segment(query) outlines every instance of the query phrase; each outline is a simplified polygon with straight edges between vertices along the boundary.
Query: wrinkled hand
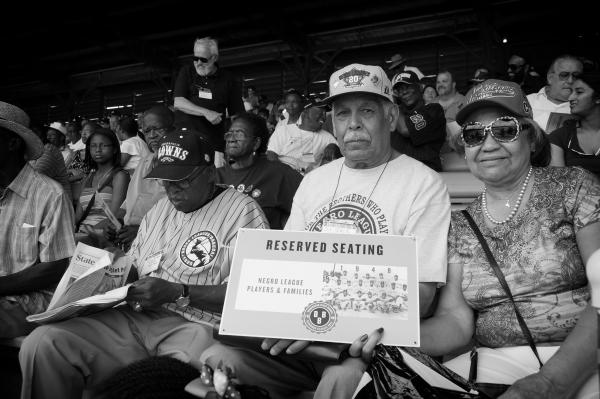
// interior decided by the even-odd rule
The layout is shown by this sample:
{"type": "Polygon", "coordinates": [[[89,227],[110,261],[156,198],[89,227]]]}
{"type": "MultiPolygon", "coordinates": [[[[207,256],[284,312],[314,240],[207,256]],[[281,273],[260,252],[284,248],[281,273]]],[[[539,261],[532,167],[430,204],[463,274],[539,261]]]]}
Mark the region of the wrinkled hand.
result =
{"type": "Polygon", "coordinates": [[[222,113],[219,113],[215,111],[210,110],[206,110],[204,114],[204,116],[211,124],[216,125],[222,122],[222,113]]]}
{"type": "Polygon", "coordinates": [[[516,381],[506,392],[499,397],[499,399],[546,399],[557,398],[555,399],[566,397],[565,392],[560,391],[551,380],[539,372],[516,381]]]}
{"type": "Polygon", "coordinates": [[[150,277],[145,277],[134,282],[129,288],[126,300],[133,308],[135,303],[139,303],[144,308],[155,308],[159,307],[163,304],[172,302],[182,293],[182,287],[180,284],[169,282],[160,278],[150,277]]]}
{"type": "Polygon", "coordinates": [[[116,243],[121,244],[125,247],[129,247],[130,245],[137,235],[140,225],[124,225],[116,234],[116,243]]]}
{"type": "Polygon", "coordinates": [[[111,242],[112,242],[116,243],[116,239],[117,235],[116,234],[116,230],[114,226],[112,223],[108,223],[104,226],[103,230],[103,234],[104,238],[111,242]]]}
{"type": "Polygon", "coordinates": [[[382,327],[376,330],[375,330],[368,335],[366,334],[356,339],[351,345],[348,350],[350,357],[357,358],[361,358],[366,365],[370,364],[375,352],[374,352],[376,345],[380,342],[383,335],[384,330],[382,327]]]}
{"type": "Polygon", "coordinates": [[[309,345],[311,341],[298,341],[287,339],[265,338],[262,343],[261,348],[265,351],[269,351],[270,355],[276,356],[280,354],[285,350],[285,354],[297,354],[309,345]]]}

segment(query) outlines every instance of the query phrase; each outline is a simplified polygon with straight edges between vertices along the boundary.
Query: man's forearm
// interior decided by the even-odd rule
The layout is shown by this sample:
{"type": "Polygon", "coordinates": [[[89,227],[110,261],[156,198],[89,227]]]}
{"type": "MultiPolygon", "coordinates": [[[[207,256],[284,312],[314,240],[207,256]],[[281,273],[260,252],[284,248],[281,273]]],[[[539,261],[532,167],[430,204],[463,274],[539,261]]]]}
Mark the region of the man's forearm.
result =
{"type": "Polygon", "coordinates": [[[69,262],[68,257],[54,262],[42,262],[29,267],[17,273],[11,275],[0,277],[0,296],[13,295],[17,295],[49,288],[53,288],[60,280],[64,273],[69,262]]]}
{"type": "Polygon", "coordinates": [[[219,313],[222,313],[227,285],[226,283],[221,285],[195,286],[190,286],[190,305],[197,308],[219,313]]]}
{"type": "Polygon", "coordinates": [[[174,108],[187,114],[198,116],[205,116],[208,109],[199,106],[193,103],[187,99],[183,97],[176,97],[174,100],[174,108]]]}

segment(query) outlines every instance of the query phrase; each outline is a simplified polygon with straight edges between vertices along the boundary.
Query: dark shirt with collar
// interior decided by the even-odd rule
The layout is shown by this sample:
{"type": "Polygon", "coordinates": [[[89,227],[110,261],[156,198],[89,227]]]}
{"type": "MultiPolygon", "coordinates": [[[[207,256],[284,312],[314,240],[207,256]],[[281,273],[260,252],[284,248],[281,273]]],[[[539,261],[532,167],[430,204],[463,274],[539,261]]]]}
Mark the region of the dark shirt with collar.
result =
{"type": "Polygon", "coordinates": [[[175,113],[175,124],[177,128],[185,128],[194,130],[210,140],[216,150],[223,152],[224,146],[225,118],[245,111],[242,99],[242,88],[241,81],[228,71],[220,68],[213,74],[208,76],[199,76],[193,65],[189,64],[182,67],[177,77],[174,88],[174,97],[184,97],[196,105],[222,114],[222,122],[216,125],[211,124],[205,117],[201,116],[190,115],[178,110],[175,113]]]}

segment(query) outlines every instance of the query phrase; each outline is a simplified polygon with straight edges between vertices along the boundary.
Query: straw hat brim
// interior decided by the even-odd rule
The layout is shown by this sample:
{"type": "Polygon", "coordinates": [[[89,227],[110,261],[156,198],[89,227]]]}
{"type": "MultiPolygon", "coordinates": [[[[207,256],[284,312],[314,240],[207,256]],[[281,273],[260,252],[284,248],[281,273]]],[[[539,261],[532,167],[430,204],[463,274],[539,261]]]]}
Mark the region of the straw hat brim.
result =
{"type": "Polygon", "coordinates": [[[14,122],[4,119],[0,119],[0,126],[9,130],[15,133],[21,137],[24,141],[26,145],[26,155],[29,160],[34,160],[38,158],[42,155],[43,151],[43,144],[40,138],[30,129],[24,126],[14,122]]]}

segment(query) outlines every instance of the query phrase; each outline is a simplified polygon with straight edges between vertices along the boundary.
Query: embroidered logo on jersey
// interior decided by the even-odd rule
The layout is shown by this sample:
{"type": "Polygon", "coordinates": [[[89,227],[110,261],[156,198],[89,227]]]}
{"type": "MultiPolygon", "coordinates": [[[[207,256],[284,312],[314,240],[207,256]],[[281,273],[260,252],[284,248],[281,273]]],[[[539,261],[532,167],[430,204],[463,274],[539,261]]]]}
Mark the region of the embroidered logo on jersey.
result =
{"type": "Polygon", "coordinates": [[[349,71],[339,76],[339,79],[344,81],[345,88],[352,87],[358,87],[363,85],[363,79],[371,74],[367,71],[361,70],[354,68],[349,71]]]}
{"type": "Polygon", "coordinates": [[[389,231],[389,226],[386,215],[381,207],[373,200],[359,194],[347,194],[323,206],[306,226],[306,230],[313,231],[322,231],[324,218],[328,217],[332,219],[345,219],[355,221],[359,229],[361,234],[387,234],[389,231]]]}
{"type": "Polygon", "coordinates": [[[185,241],[180,250],[180,258],[187,266],[194,267],[201,267],[210,264],[214,259],[217,253],[218,247],[217,239],[213,233],[209,231],[201,231],[193,235],[185,241]]]}
{"type": "Polygon", "coordinates": [[[330,331],[334,328],[337,321],[337,314],[335,309],[327,302],[316,301],[311,303],[305,307],[302,316],[304,326],[310,331],[316,333],[324,333],[330,331]]]}
{"type": "Polygon", "coordinates": [[[423,115],[417,113],[410,116],[410,119],[414,125],[416,130],[420,130],[426,127],[426,122],[423,116],[423,115]]]}

